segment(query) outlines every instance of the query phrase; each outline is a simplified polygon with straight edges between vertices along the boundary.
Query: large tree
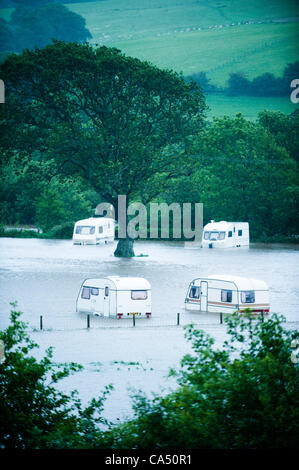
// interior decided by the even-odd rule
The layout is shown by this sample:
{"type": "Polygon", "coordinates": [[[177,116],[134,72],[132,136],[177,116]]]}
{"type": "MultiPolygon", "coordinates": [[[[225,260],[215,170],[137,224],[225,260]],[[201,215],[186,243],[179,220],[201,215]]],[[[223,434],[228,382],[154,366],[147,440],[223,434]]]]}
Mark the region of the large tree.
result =
{"type": "MultiPolygon", "coordinates": [[[[43,150],[47,158],[55,158],[61,171],[69,175],[80,174],[98,193],[102,200],[112,204],[117,211],[118,195],[127,195],[127,204],[136,199],[146,203],[157,194],[169,179],[190,170],[188,166],[188,150],[192,137],[202,126],[205,106],[204,99],[199,87],[194,83],[185,84],[184,77],[172,71],[162,70],[148,63],[123,55],[118,49],[102,47],[95,49],[88,45],[56,41],[42,50],[26,51],[21,55],[11,55],[2,66],[1,75],[5,80],[7,92],[7,101],[2,122],[8,123],[7,134],[11,138],[4,144],[10,149],[24,149],[24,143],[31,151],[36,147],[43,150]]],[[[132,240],[127,238],[120,240],[116,255],[134,256],[132,240]]]]}

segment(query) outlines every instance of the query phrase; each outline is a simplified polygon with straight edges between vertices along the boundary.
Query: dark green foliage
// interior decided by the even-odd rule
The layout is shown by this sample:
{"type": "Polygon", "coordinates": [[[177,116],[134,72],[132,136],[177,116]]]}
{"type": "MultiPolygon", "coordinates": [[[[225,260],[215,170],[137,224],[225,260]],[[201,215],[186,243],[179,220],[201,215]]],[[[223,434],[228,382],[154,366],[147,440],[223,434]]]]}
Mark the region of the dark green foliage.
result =
{"type": "MultiPolygon", "coordinates": [[[[291,129],[292,118],[279,114],[264,112],[260,118],[260,122],[273,122],[272,131],[263,125],[246,121],[240,114],[233,118],[227,117],[216,119],[194,139],[192,151],[194,156],[194,168],[190,177],[173,181],[164,196],[169,203],[174,201],[183,203],[187,192],[191,202],[202,202],[204,206],[204,223],[212,219],[217,220],[231,220],[248,221],[250,225],[251,241],[258,240],[273,236],[292,236],[298,233],[298,219],[296,215],[298,208],[298,183],[296,162],[282,144],[282,139],[286,140],[284,146],[289,147],[287,134],[279,135],[274,128],[274,123],[282,121],[287,129],[291,129]],[[279,140],[275,141],[276,135],[279,140]]],[[[294,126],[294,135],[292,141],[295,145],[298,132],[294,126]]]]}
{"type": "Polygon", "coordinates": [[[258,122],[271,134],[275,141],[278,146],[283,147],[287,150],[292,158],[298,162],[299,156],[299,112],[297,111],[289,115],[286,115],[280,112],[264,111],[258,114],[258,122]]]}
{"type": "Polygon", "coordinates": [[[250,81],[243,72],[234,72],[230,73],[227,83],[227,88],[221,90],[215,86],[207,76],[206,72],[198,72],[185,77],[187,82],[193,80],[198,83],[203,91],[209,93],[216,93],[220,91],[225,92],[231,96],[246,96],[269,97],[289,96],[292,90],[290,85],[293,80],[299,77],[299,61],[289,64],[285,68],[282,77],[275,77],[272,73],[268,72],[255,77],[250,81]]]}
{"type": "MultiPolygon", "coordinates": [[[[31,152],[37,149],[46,153],[46,157],[55,160],[58,170],[68,177],[79,177],[98,193],[101,199],[114,205],[117,212],[118,195],[126,195],[128,204],[138,196],[146,203],[159,193],[168,180],[189,171],[186,167],[191,136],[203,126],[204,98],[196,83],[187,84],[182,76],[172,71],[161,70],[148,63],[121,54],[119,50],[105,47],[94,49],[90,46],[56,41],[42,50],[26,51],[20,56],[13,55],[1,66],[8,92],[7,103],[2,122],[6,124],[6,137],[3,143],[9,151],[13,149],[31,152]]],[[[61,207],[53,195],[53,189],[46,187],[40,203],[45,208],[47,200],[51,201],[48,209],[50,220],[54,207],[60,218],[61,207]]],[[[45,228],[51,223],[46,219],[42,221],[45,228]]]]}
{"type": "Polygon", "coordinates": [[[15,9],[8,24],[3,24],[1,48],[2,51],[21,51],[27,48],[42,47],[51,42],[54,38],[58,40],[84,42],[91,38],[91,33],[85,28],[85,20],[79,15],[71,11],[66,7],[59,3],[52,3],[48,2],[41,5],[20,6],[15,9]]]}
{"type": "Polygon", "coordinates": [[[292,90],[290,86],[291,81],[299,77],[299,61],[286,66],[282,77],[276,77],[271,73],[268,72],[256,77],[251,80],[247,79],[243,73],[235,72],[229,75],[227,93],[232,96],[243,96],[241,95],[268,97],[285,96],[289,96],[292,90]]]}
{"type": "Polygon", "coordinates": [[[241,318],[236,314],[226,319],[228,338],[222,349],[215,348],[214,340],[208,335],[192,326],[187,327],[186,337],[191,341],[194,353],[184,357],[179,371],[172,371],[171,375],[176,375],[179,385],[177,390],[163,397],[157,396],[151,401],[141,394],[135,400],[135,418],[115,428],[111,434],[111,445],[115,448],[160,449],[164,448],[183,449],[192,449],[213,448],[217,449],[260,448],[297,448],[299,436],[299,423],[298,365],[291,361],[291,342],[299,333],[284,330],[282,323],[284,318],[274,315],[266,321],[241,318]]]}
{"type": "MultiPolygon", "coordinates": [[[[93,215],[93,209],[99,200],[97,194],[91,189],[78,177],[66,177],[57,175],[58,171],[56,164],[52,159],[45,160],[43,155],[36,153],[31,157],[24,152],[13,156],[0,166],[0,173],[2,180],[0,191],[1,200],[0,219],[0,224],[25,224],[36,225],[47,232],[54,227],[63,224],[71,225],[77,220],[93,215]]],[[[63,239],[70,234],[70,227],[66,231],[59,229],[56,237],[64,232],[63,239]]]]}
{"type": "Polygon", "coordinates": [[[214,339],[192,325],[186,326],[186,338],[192,342],[193,353],[182,358],[180,371],[171,370],[169,375],[177,377],[178,389],[162,397],[157,395],[151,400],[140,392],[134,395],[134,418],[114,425],[107,423],[101,416],[104,400],[111,387],[107,387],[99,399],[92,399],[88,407],[83,408],[76,392],[67,395],[57,390],[56,384],[72,373],[80,371],[82,367],[75,363],[57,364],[53,362],[53,349],[48,349],[42,360],[37,360],[31,352],[38,346],[28,337],[26,324],[19,320],[20,314],[14,307],[11,313],[11,325],[0,334],[0,338],[5,343],[5,360],[0,365],[0,446],[5,449],[60,448],[167,449],[217,448],[221,449],[252,448],[294,448],[298,445],[299,401],[298,387],[299,371],[298,363],[292,359],[292,341],[299,338],[298,332],[285,330],[283,326],[284,318],[274,315],[266,319],[235,315],[226,317],[227,337],[221,349],[216,349],[214,339]]]}
{"type": "Polygon", "coordinates": [[[101,414],[105,397],[110,387],[106,389],[98,399],[93,399],[87,407],[83,408],[75,390],[69,395],[57,391],[56,384],[71,374],[80,371],[83,367],[75,363],[61,364],[53,363],[53,351],[50,347],[42,359],[38,360],[30,353],[38,347],[28,336],[26,324],[19,319],[21,313],[15,309],[15,303],[11,315],[11,323],[8,328],[0,333],[0,339],[5,343],[5,360],[0,365],[0,445],[1,449],[64,448],[85,448],[102,447],[102,434],[98,426],[106,423],[101,414]]]}
{"type": "Polygon", "coordinates": [[[235,72],[236,73],[231,73],[228,80],[228,86],[227,93],[231,95],[231,96],[246,95],[249,93],[250,87],[250,82],[245,76],[243,73],[235,72]]]}
{"type": "Polygon", "coordinates": [[[74,222],[65,222],[64,224],[58,225],[53,227],[48,233],[49,238],[56,239],[71,239],[73,234],[74,226],[74,222]]]}
{"type": "Polygon", "coordinates": [[[211,83],[210,79],[207,76],[206,72],[198,72],[186,77],[185,77],[187,82],[194,81],[198,84],[203,91],[203,92],[207,92],[212,93],[217,91],[217,87],[211,83]]]}

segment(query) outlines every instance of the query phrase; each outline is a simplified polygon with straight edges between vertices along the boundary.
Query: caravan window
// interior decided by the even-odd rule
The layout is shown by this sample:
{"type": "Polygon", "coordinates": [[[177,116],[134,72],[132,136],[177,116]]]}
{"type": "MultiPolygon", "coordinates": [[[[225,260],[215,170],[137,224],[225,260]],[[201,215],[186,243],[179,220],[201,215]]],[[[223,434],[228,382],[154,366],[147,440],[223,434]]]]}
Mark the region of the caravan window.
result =
{"type": "Polygon", "coordinates": [[[241,302],[244,303],[254,303],[255,301],[255,295],[254,291],[242,291],[241,294],[241,302]]]}
{"type": "Polygon", "coordinates": [[[146,300],[147,298],[147,292],[146,290],[142,291],[141,290],[139,291],[131,291],[131,299],[134,300],[146,300]]]}
{"type": "Polygon", "coordinates": [[[77,225],[75,233],[77,234],[86,235],[90,235],[95,233],[95,227],[93,226],[83,226],[77,225]]]}
{"type": "Polygon", "coordinates": [[[232,237],[232,231],[229,231],[228,233],[228,237],[232,237]]]}
{"type": "Polygon", "coordinates": [[[242,236],[242,230],[238,230],[238,236],[242,236]]]}
{"type": "Polygon", "coordinates": [[[210,232],[206,231],[208,232],[204,232],[204,239],[207,240],[223,240],[225,237],[225,232],[221,232],[215,231],[210,232]]]}
{"type": "Polygon", "coordinates": [[[99,294],[99,290],[100,289],[96,288],[93,287],[89,289],[91,289],[91,295],[93,295],[98,296],[99,294]]]}
{"type": "Polygon", "coordinates": [[[192,286],[190,290],[189,297],[192,298],[199,299],[199,286],[192,286]]]}
{"type": "Polygon", "coordinates": [[[109,288],[107,285],[105,288],[105,295],[106,297],[109,296],[109,288]]]}
{"type": "Polygon", "coordinates": [[[230,290],[221,290],[221,301],[224,302],[230,302],[231,304],[232,300],[232,291],[230,290]]]}
{"type": "Polygon", "coordinates": [[[217,240],[218,238],[218,236],[219,232],[214,231],[210,233],[210,240],[217,240]]]}
{"type": "Polygon", "coordinates": [[[84,299],[90,299],[90,288],[88,287],[83,287],[81,294],[81,298],[84,299]]]}

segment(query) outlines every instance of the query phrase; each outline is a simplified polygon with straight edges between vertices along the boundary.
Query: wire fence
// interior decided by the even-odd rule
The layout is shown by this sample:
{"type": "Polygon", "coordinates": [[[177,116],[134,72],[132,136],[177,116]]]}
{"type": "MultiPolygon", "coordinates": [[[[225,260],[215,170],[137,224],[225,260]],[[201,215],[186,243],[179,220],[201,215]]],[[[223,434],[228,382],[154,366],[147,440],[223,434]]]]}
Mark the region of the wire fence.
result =
{"type": "MultiPolygon", "coordinates": [[[[167,327],[183,327],[192,324],[201,328],[223,326],[225,329],[225,319],[227,315],[222,313],[204,314],[199,314],[191,316],[181,312],[176,312],[178,313],[172,316],[161,317],[157,316],[148,318],[140,318],[134,315],[129,317],[120,319],[112,317],[99,317],[92,314],[78,314],[74,317],[68,316],[54,317],[41,315],[29,324],[33,331],[68,331],[75,330],[106,329],[148,328],[167,327]]],[[[299,326],[299,321],[286,321],[284,324],[287,329],[297,329],[299,326]]],[[[262,321],[267,321],[270,315],[261,315],[262,321]]],[[[258,320],[257,316],[252,318],[258,320]]]]}

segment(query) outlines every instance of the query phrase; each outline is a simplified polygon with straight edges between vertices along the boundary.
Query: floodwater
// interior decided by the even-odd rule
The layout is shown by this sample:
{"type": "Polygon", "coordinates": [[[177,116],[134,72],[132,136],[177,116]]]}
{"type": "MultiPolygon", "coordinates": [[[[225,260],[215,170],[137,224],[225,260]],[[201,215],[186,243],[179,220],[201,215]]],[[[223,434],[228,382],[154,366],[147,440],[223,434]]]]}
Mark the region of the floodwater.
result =
{"type": "Polygon", "coordinates": [[[135,243],[135,255],[149,255],[130,259],[120,259],[113,256],[116,244],[97,246],[76,246],[70,241],[52,240],[0,238],[0,329],[5,328],[9,323],[10,302],[17,301],[19,310],[23,312],[22,319],[28,322],[31,336],[41,347],[36,354],[42,356],[47,347],[54,346],[54,359],[58,362],[76,361],[84,366],[84,371],[64,380],[59,386],[65,391],[77,389],[84,404],[98,395],[106,384],[114,384],[115,390],[108,399],[104,414],[111,419],[122,418],[131,412],[131,403],[128,388],[160,393],[174,386],[174,379],[167,378],[169,367],[177,367],[183,355],[190,351],[191,345],[184,339],[184,329],[176,324],[179,311],[181,325],[195,322],[216,339],[216,345],[220,345],[225,336],[225,326],[219,324],[219,316],[215,314],[203,314],[184,311],[184,300],[187,288],[193,278],[214,274],[232,274],[263,279],[269,285],[271,312],[281,313],[286,317],[289,327],[296,328],[299,324],[298,307],[299,247],[292,245],[275,244],[271,245],[253,244],[249,247],[219,250],[213,249],[185,248],[183,243],[146,241],[135,243]],[[136,319],[136,327],[132,328],[132,319],[106,319],[92,316],[90,329],[86,329],[86,315],[75,313],[77,295],[83,280],[90,277],[104,277],[109,275],[142,276],[149,280],[152,286],[152,319],[136,319]],[[39,331],[41,314],[43,318],[43,331],[39,331]]]}

